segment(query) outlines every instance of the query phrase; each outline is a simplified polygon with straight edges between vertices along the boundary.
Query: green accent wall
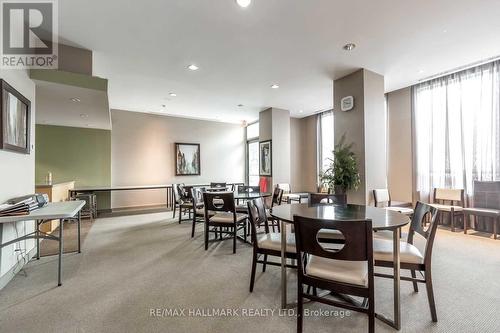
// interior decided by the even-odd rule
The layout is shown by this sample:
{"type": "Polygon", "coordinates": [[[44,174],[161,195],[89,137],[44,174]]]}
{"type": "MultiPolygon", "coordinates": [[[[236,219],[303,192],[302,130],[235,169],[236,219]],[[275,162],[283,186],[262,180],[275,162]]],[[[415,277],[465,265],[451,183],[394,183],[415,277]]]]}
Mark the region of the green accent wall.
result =
{"type": "MultiPolygon", "coordinates": [[[[75,180],[75,186],[102,186],[111,185],[111,130],[106,130],[46,125],[36,125],[35,167],[36,183],[44,183],[48,172],[50,171],[54,182],[75,180]]],[[[111,202],[109,193],[98,194],[98,209],[110,209],[111,202]]]]}

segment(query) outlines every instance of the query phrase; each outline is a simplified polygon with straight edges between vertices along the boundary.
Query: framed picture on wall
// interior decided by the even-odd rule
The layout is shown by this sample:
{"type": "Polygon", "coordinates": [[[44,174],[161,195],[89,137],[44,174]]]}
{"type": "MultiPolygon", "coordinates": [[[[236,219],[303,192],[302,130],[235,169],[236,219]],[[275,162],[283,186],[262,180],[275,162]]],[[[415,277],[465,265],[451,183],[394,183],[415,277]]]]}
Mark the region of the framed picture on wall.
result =
{"type": "Polygon", "coordinates": [[[175,164],[176,176],[188,176],[199,175],[201,174],[200,155],[200,144],[190,143],[175,143],[175,164]]]}
{"type": "Polygon", "coordinates": [[[1,93],[0,98],[0,149],[12,151],[26,154],[30,154],[30,132],[31,130],[30,111],[31,102],[3,80],[0,80],[1,93]]]}
{"type": "Polygon", "coordinates": [[[269,141],[265,141],[259,142],[259,175],[262,176],[272,176],[272,147],[271,140],[267,140],[269,141]]]}

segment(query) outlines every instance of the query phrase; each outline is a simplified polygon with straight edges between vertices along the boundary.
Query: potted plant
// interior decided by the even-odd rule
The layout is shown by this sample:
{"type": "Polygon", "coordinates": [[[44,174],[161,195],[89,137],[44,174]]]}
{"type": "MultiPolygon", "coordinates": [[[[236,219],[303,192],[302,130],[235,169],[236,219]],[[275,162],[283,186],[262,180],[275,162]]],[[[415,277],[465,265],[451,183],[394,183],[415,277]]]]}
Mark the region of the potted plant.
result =
{"type": "Polygon", "coordinates": [[[341,138],[338,144],[336,144],[333,153],[333,158],[329,158],[330,166],[324,172],[320,173],[320,178],[322,185],[334,190],[334,194],[345,194],[349,190],[357,190],[360,183],[360,177],[356,157],[352,149],[353,143],[347,145],[345,142],[345,133],[341,138]]]}

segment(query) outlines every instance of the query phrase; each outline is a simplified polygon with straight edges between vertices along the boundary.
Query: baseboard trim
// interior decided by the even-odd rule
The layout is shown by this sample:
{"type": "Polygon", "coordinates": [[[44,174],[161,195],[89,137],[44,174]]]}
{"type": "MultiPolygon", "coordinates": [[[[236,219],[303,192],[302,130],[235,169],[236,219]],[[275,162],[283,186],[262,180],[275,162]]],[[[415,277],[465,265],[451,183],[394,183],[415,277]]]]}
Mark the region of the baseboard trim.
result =
{"type": "Polygon", "coordinates": [[[36,254],[36,245],[34,248],[30,250],[27,254],[27,259],[28,259],[26,263],[22,264],[22,260],[15,265],[7,272],[2,276],[0,278],[0,290],[1,290],[15,277],[17,273],[19,273],[24,266],[31,261],[31,260],[36,254]]]}

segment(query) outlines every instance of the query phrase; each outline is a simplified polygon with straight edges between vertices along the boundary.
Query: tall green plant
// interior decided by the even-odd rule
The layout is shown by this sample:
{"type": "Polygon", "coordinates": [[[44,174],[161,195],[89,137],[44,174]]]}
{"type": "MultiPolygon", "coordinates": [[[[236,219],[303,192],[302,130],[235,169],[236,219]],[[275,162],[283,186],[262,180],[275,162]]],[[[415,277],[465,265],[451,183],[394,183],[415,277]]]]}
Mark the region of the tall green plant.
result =
{"type": "Polygon", "coordinates": [[[353,143],[347,145],[345,142],[345,133],[335,147],[333,154],[333,158],[329,158],[330,164],[329,168],[319,175],[322,183],[330,188],[335,189],[336,192],[343,192],[354,189],[354,190],[358,189],[360,182],[360,177],[356,157],[352,149],[353,143]]]}

